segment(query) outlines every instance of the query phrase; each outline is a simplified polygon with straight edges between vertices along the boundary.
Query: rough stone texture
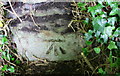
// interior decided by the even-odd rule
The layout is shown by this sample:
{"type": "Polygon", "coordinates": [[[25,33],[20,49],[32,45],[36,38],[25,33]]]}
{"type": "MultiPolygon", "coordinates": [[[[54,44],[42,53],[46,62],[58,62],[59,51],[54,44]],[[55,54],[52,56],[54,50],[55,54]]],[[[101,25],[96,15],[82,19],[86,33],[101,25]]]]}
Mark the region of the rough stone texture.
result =
{"type": "MultiPolygon", "coordinates": [[[[34,4],[32,3],[37,3],[50,1],[55,1],[53,0],[9,0],[11,2],[20,2],[34,4]]],[[[2,2],[8,2],[8,0],[4,0],[0,0],[2,2]]]]}
{"type": "MultiPolygon", "coordinates": [[[[34,3],[47,2],[73,2],[73,0],[14,0],[10,0],[10,2],[20,2],[32,4],[34,3]]],[[[8,0],[0,0],[2,2],[8,2],[8,0]]],[[[76,2],[83,2],[80,0],[74,0],[76,2]]],[[[94,0],[86,0],[86,3],[88,1],[89,2],[94,0]]]]}
{"type": "Polygon", "coordinates": [[[51,61],[58,61],[71,60],[78,59],[80,55],[81,49],[83,46],[84,48],[84,41],[80,36],[81,34],[73,32],[73,30],[70,26],[69,28],[68,25],[72,19],[70,3],[62,2],[51,2],[47,3],[43,2],[42,3],[32,4],[16,3],[13,7],[17,14],[22,20],[22,22],[20,22],[18,18],[13,14],[11,14],[9,13],[7,17],[10,17],[15,19],[11,22],[11,26],[10,27],[12,31],[13,35],[13,40],[17,45],[18,53],[27,58],[30,60],[35,60],[38,58],[47,59],[51,61]]]}

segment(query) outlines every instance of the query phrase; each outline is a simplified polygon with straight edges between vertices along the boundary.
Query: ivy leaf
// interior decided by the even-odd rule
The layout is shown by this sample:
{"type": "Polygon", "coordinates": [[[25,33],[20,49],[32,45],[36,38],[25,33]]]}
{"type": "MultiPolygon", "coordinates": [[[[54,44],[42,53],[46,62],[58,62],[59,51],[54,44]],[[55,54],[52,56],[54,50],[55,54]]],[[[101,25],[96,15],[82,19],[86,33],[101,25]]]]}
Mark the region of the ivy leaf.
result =
{"type": "Polygon", "coordinates": [[[108,18],[108,23],[112,25],[113,27],[116,21],[117,21],[116,17],[110,17],[112,18],[108,18]]]}
{"type": "Polygon", "coordinates": [[[10,61],[10,55],[8,53],[6,57],[8,58],[6,59],[10,61]]]}
{"type": "Polygon", "coordinates": [[[90,45],[94,42],[90,41],[87,41],[85,43],[88,45],[90,45]]]}
{"type": "Polygon", "coordinates": [[[101,36],[101,39],[102,37],[105,43],[106,43],[108,39],[108,37],[110,37],[111,36],[113,31],[111,30],[114,30],[115,27],[113,26],[114,27],[109,26],[107,27],[105,27],[103,32],[101,36]]]}
{"type": "Polygon", "coordinates": [[[4,65],[2,69],[2,71],[6,71],[8,67],[8,65],[4,65]]]}
{"type": "Polygon", "coordinates": [[[101,39],[102,37],[104,41],[104,43],[106,43],[108,39],[108,35],[104,33],[105,34],[101,35],[101,39]]]}
{"type": "Polygon", "coordinates": [[[87,4],[80,2],[77,3],[78,7],[78,8],[83,7],[87,4]]]}
{"type": "Polygon", "coordinates": [[[16,60],[14,59],[16,58],[11,58],[12,61],[16,60]]]}
{"type": "Polygon", "coordinates": [[[2,53],[3,56],[6,56],[6,52],[4,50],[2,53]]]}
{"type": "Polygon", "coordinates": [[[92,38],[93,31],[91,30],[89,30],[88,33],[85,34],[85,38],[87,41],[91,38],[92,38]]]}
{"type": "Polygon", "coordinates": [[[85,5],[87,4],[80,2],[77,3],[78,7],[78,8],[82,8],[80,10],[82,11],[86,10],[85,5]]]}
{"type": "Polygon", "coordinates": [[[116,29],[115,28],[113,25],[113,27],[109,26],[104,28],[104,32],[103,33],[108,35],[109,36],[113,35],[112,34],[112,30],[116,29]]]}
{"type": "Polygon", "coordinates": [[[88,24],[89,22],[89,18],[86,18],[84,21],[85,24],[88,24]]]}
{"type": "Polygon", "coordinates": [[[95,14],[96,7],[94,6],[92,7],[88,7],[88,12],[90,12],[91,13],[94,18],[95,16],[96,12],[95,14]]]}
{"type": "Polygon", "coordinates": [[[95,37],[99,37],[101,32],[99,31],[98,30],[95,34],[95,37]]]}
{"type": "Polygon", "coordinates": [[[100,50],[99,46],[98,48],[94,48],[94,51],[97,53],[95,54],[99,54],[101,50],[100,50]]]}
{"type": "Polygon", "coordinates": [[[9,69],[8,69],[11,73],[15,72],[15,68],[12,66],[11,65],[9,69]]]}
{"type": "Polygon", "coordinates": [[[86,57],[88,54],[88,48],[82,48],[82,50],[86,57]]]}
{"type": "Polygon", "coordinates": [[[0,48],[0,52],[3,52],[2,48],[1,50],[0,48]]]}
{"type": "Polygon", "coordinates": [[[118,49],[117,46],[116,46],[114,41],[111,41],[109,45],[108,44],[108,49],[112,50],[113,49],[118,49]]]}
{"type": "Polygon", "coordinates": [[[2,40],[2,44],[6,43],[8,40],[6,37],[3,37],[2,40]]]}
{"type": "Polygon", "coordinates": [[[114,37],[118,37],[120,34],[120,27],[118,28],[117,28],[113,35],[114,37]]]}
{"type": "MultiPolygon", "coordinates": [[[[111,64],[111,67],[119,67],[120,65],[120,58],[117,58],[115,62],[111,64]]],[[[118,74],[117,76],[119,76],[118,74]]]]}
{"type": "Polygon", "coordinates": [[[99,68],[98,71],[100,74],[105,74],[105,71],[101,68],[99,68]]]}
{"type": "Polygon", "coordinates": [[[115,62],[117,65],[117,67],[120,66],[120,58],[117,58],[116,62],[115,62]]]}
{"type": "Polygon", "coordinates": [[[113,8],[109,15],[114,15],[118,14],[118,8],[114,8],[114,10],[113,8]]]}
{"type": "Polygon", "coordinates": [[[107,17],[107,14],[105,13],[103,14],[101,14],[101,16],[102,18],[107,17]]]}
{"type": "Polygon", "coordinates": [[[100,4],[96,4],[98,5],[92,7],[88,7],[88,12],[90,12],[91,13],[94,18],[97,13],[101,13],[102,11],[101,10],[104,6],[100,4]]]}
{"type": "Polygon", "coordinates": [[[120,42],[117,42],[117,45],[120,49],[120,42]]]}
{"type": "Polygon", "coordinates": [[[84,6],[81,10],[81,11],[85,11],[86,9],[84,6]]]}
{"type": "MultiPolygon", "coordinates": [[[[118,12],[120,12],[120,9],[118,9],[118,12]]],[[[120,13],[118,13],[118,14],[120,18],[120,13]]]]}
{"type": "Polygon", "coordinates": [[[103,5],[102,2],[103,4],[103,0],[98,0],[98,3],[102,5],[103,5]]]}
{"type": "Polygon", "coordinates": [[[16,60],[16,64],[20,64],[20,61],[18,60],[16,60]]]}
{"type": "Polygon", "coordinates": [[[105,26],[105,25],[107,22],[107,20],[105,19],[100,19],[97,21],[100,26],[105,26]]]}
{"type": "Polygon", "coordinates": [[[102,19],[102,17],[97,17],[93,18],[93,21],[92,22],[94,30],[96,30],[102,32],[104,31],[104,28],[107,22],[107,20],[106,19],[102,19]]]}
{"type": "Polygon", "coordinates": [[[114,10],[114,8],[118,8],[118,6],[117,2],[112,2],[109,4],[114,10]]]}

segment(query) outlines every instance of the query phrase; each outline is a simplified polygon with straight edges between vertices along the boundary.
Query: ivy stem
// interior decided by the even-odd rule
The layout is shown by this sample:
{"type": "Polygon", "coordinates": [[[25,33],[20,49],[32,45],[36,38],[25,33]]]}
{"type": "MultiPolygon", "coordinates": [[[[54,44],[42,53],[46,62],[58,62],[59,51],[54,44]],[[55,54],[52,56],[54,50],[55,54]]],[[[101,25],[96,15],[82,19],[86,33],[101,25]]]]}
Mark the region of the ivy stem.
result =
{"type": "Polygon", "coordinates": [[[91,64],[87,58],[82,51],[81,54],[83,57],[85,61],[91,70],[94,71],[94,68],[91,64]]]}

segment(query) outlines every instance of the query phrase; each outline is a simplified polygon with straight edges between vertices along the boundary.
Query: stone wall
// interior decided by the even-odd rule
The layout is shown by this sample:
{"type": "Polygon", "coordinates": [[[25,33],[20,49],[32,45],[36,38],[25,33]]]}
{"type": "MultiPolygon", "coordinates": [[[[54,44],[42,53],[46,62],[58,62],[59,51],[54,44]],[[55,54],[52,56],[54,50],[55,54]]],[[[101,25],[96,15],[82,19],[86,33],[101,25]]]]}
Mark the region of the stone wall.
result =
{"type": "MultiPolygon", "coordinates": [[[[13,40],[16,44],[17,45],[18,53],[24,57],[30,60],[35,60],[38,58],[51,60],[49,61],[56,61],[73,60],[78,59],[80,56],[81,48],[84,47],[84,41],[81,37],[81,34],[73,31],[74,30],[70,27],[68,27],[68,25],[72,19],[71,7],[69,2],[44,2],[33,4],[24,3],[20,2],[16,2],[18,3],[13,3],[13,7],[16,14],[10,13],[8,13],[7,17],[9,18],[13,18],[13,19],[10,24],[10,28],[13,34],[13,40]]],[[[10,10],[12,11],[11,8],[10,10]]]]}

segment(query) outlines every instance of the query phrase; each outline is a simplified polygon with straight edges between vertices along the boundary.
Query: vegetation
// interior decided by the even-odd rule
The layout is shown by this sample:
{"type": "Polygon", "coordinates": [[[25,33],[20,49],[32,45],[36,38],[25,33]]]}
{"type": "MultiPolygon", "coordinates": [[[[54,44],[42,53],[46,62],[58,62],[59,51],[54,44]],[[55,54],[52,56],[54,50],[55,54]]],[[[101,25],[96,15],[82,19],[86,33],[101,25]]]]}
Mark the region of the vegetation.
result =
{"type": "Polygon", "coordinates": [[[8,26],[10,20],[6,20],[4,16],[5,16],[5,12],[4,7],[1,3],[0,6],[0,76],[4,76],[4,74],[9,73],[14,73],[16,68],[17,68],[17,65],[20,64],[20,60],[18,55],[17,54],[16,50],[14,49],[13,49],[12,45],[13,47],[13,43],[11,41],[10,34],[11,34],[9,29],[8,26]]]}
{"type": "Polygon", "coordinates": [[[91,5],[93,6],[87,6],[86,3],[79,3],[77,4],[80,9],[81,12],[89,12],[90,14],[90,18],[86,17],[86,18],[83,22],[84,26],[81,27],[84,27],[83,31],[85,31],[85,37],[84,37],[86,41],[87,47],[82,49],[84,50],[83,51],[86,56],[88,56],[88,54],[89,54],[93,55],[91,53],[95,52],[99,57],[102,56],[104,56],[100,58],[104,60],[103,61],[99,63],[99,65],[95,68],[94,72],[96,70],[98,70],[98,73],[105,74],[119,74],[120,66],[120,34],[120,9],[118,3],[119,2],[112,2],[106,1],[107,2],[98,1],[100,2],[95,2],[91,5]],[[85,28],[86,28],[88,29],[84,30],[85,28]],[[88,28],[86,27],[90,27],[91,28],[88,28]]]}

